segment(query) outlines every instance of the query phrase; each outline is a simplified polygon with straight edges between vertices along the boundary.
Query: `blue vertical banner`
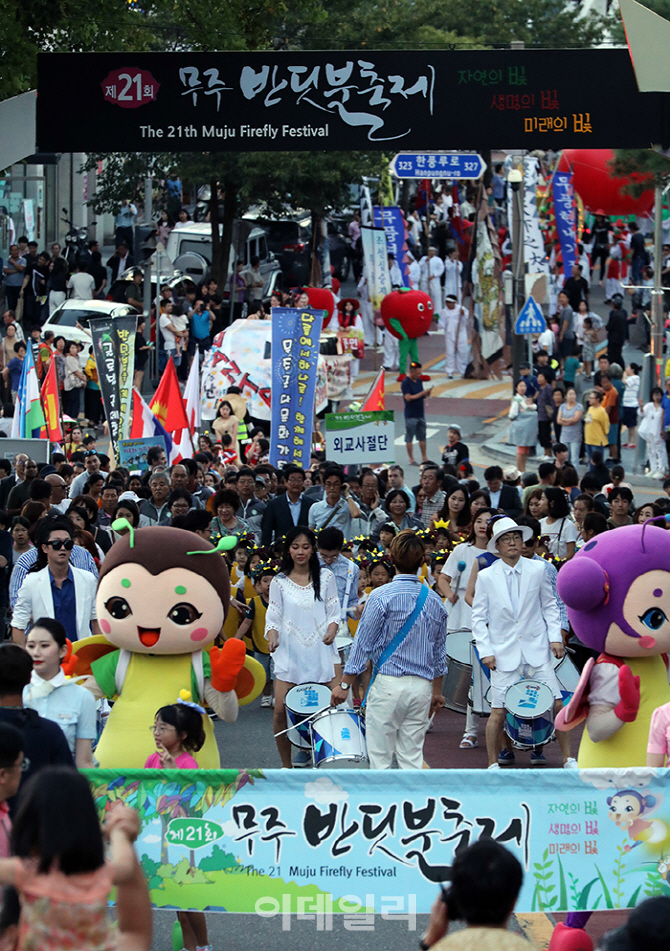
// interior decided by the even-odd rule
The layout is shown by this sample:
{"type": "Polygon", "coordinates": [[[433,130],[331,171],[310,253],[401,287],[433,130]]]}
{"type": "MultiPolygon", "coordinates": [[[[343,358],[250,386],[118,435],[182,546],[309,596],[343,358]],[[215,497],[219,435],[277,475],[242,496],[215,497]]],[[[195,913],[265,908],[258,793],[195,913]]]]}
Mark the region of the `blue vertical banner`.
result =
{"type": "Polygon", "coordinates": [[[572,268],[577,261],[577,243],[576,206],[572,172],[555,171],[552,184],[556,224],[561,248],[563,263],[563,272],[566,278],[570,277],[572,268]]]}
{"type": "Polygon", "coordinates": [[[404,219],[400,208],[396,206],[383,207],[373,206],[373,225],[378,228],[383,227],[386,234],[388,252],[393,254],[402,274],[403,286],[409,287],[409,271],[407,233],[404,219]]]}
{"type": "Polygon", "coordinates": [[[308,469],[310,461],[319,344],[324,312],[312,308],[272,308],[272,336],[271,341],[272,363],[270,463],[277,467],[294,464],[308,469]]]}

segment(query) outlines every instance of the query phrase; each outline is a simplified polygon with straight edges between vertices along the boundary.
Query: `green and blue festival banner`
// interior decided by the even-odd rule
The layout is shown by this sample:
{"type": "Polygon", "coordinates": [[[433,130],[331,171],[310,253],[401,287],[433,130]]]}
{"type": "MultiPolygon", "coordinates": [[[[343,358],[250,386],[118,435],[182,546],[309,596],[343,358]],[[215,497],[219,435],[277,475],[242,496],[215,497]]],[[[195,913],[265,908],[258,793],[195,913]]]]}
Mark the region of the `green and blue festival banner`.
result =
{"type": "Polygon", "coordinates": [[[46,422],[41,401],[40,387],[35,368],[32,347],[29,341],[19,382],[11,432],[11,438],[47,438],[46,422]]]}
{"type": "Polygon", "coordinates": [[[233,770],[209,771],[86,770],[101,819],[119,801],[139,810],[142,827],[136,845],[155,907],[285,916],[308,912],[327,921],[333,913],[354,916],[404,916],[409,920],[429,911],[441,884],[449,881],[455,855],[480,838],[493,838],[509,848],[522,864],[525,879],[516,910],[553,912],[631,908],[653,895],[670,895],[670,824],[669,773],[668,769],[507,771],[456,770],[376,771],[362,770],[233,770]]]}

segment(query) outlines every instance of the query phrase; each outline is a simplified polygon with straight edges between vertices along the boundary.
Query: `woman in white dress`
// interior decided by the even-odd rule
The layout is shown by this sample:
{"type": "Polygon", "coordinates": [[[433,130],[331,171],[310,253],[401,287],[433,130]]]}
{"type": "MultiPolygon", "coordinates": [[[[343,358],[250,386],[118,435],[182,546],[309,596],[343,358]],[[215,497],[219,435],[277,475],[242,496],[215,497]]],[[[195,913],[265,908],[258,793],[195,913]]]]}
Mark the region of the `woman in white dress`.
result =
{"type": "MultiPolygon", "coordinates": [[[[341,614],[335,578],[332,572],[319,564],[314,533],[308,528],[297,526],[288,533],[279,574],[271,582],[266,617],[265,634],[274,663],[274,734],[287,730],[287,721],[284,699],[291,687],[303,683],[323,684],[332,688],[342,680],[342,673],[338,652],[334,645],[341,614]]],[[[292,768],[290,741],[284,732],[276,741],[283,768],[292,768]]]]}

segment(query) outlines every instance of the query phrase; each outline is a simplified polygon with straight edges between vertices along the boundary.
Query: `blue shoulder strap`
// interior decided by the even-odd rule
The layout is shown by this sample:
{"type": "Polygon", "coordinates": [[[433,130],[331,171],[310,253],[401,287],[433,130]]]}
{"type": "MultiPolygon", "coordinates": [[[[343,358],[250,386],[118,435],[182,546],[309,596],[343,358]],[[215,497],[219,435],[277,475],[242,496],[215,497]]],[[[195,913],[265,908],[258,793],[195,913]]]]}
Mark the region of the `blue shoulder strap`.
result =
{"type": "Polygon", "coordinates": [[[386,662],[394,653],[412,629],[426,601],[429,591],[427,586],[422,584],[415,606],[411,614],[405,623],[384,650],[380,656],[376,664],[373,663],[373,671],[371,679],[364,698],[362,706],[365,707],[370,690],[379,671],[386,662]]]}

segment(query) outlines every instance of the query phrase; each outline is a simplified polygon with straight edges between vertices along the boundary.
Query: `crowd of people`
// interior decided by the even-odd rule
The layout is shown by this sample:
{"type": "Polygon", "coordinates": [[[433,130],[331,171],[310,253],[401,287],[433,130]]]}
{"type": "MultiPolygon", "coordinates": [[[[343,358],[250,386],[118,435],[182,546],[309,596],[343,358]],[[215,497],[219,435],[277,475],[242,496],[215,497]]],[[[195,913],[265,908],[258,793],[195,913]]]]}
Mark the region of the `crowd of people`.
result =
{"type": "Polygon", "coordinates": [[[621,463],[621,448],[635,449],[638,437],[645,441],[647,465],[645,471],[654,479],[662,480],[667,477],[670,467],[670,378],[666,383],[665,391],[660,387],[653,388],[647,402],[640,392],[640,366],[632,361],[624,369],[604,354],[597,359],[598,368],[592,378],[583,374],[577,357],[572,368],[565,366],[561,369],[545,350],[537,352],[535,364],[523,363],[508,413],[510,420],[507,443],[516,447],[516,466],[523,473],[530,451],[541,446],[540,462],[550,460],[553,442],[565,444],[571,466],[588,465],[591,472],[607,463],[610,467],[621,463]]]}
{"type": "MultiPolygon", "coordinates": [[[[3,579],[0,596],[15,643],[45,652],[52,638],[49,680],[56,678],[65,635],[31,628],[39,618],[55,618],[72,642],[99,631],[95,607],[96,574],[113,544],[126,533],[150,526],[176,526],[213,542],[235,538],[228,554],[232,599],[222,636],[239,638],[263,666],[268,677],[260,706],[271,707],[279,755],[285,767],[310,765],[310,753],[292,748],[286,737],[285,695],[293,686],[307,682],[330,685],[335,703],[347,697],[359,711],[377,662],[379,677],[374,679],[367,704],[369,756],[373,767],[420,765],[430,717],[443,705],[442,680],[448,667],[451,635],[470,630],[483,664],[491,669],[492,684],[500,670],[522,679],[522,663],[538,667],[560,703],[551,668],[567,648],[579,668],[591,654],[571,633],[565,609],[556,592],[556,572],[596,535],[670,513],[670,479],[663,482],[663,496],[637,506],[621,465],[608,469],[599,461],[581,477],[570,462],[568,444],[554,443],[551,460],[541,463],[537,474],[489,465],[480,484],[475,478],[458,425],[450,425],[443,460],[422,462],[414,485],[408,484],[402,466],[342,470],[315,454],[307,471],[293,465],[278,471],[266,461],[267,438],[249,423],[240,394],[231,392],[221,402],[223,426],[201,435],[194,455],[170,466],[162,448],[150,448],[144,473],[116,466],[78,426],[71,429],[62,451],[40,466],[24,454],[0,462],[0,554],[3,579]],[[520,574],[535,570],[535,580],[549,604],[527,629],[546,631],[540,658],[520,660],[500,636],[507,622],[501,617],[489,634],[484,595],[496,602],[504,565],[513,560],[520,574]],[[424,587],[430,596],[416,626],[392,660],[379,661],[414,597],[424,587]],[[398,690],[418,689],[414,710],[390,733],[381,727],[404,708],[398,697],[388,709],[375,703],[390,676],[398,690]],[[226,461],[225,436],[235,438],[236,464],[226,461]],[[342,633],[352,639],[346,659],[335,639],[342,633]],[[511,559],[510,534],[518,539],[511,559]],[[491,578],[493,594],[482,578],[491,578]]],[[[68,738],[78,764],[90,765],[96,724],[104,713],[68,693],[58,681],[48,703],[61,698],[73,715],[68,738]]],[[[489,766],[507,765],[515,759],[495,715],[487,723],[489,766]]],[[[460,748],[471,749],[478,745],[479,719],[469,707],[460,748]]],[[[538,766],[547,762],[540,748],[530,758],[538,766]]],[[[506,679],[493,701],[500,712],[506,679]]],[[[564,762],[571,761],[566,735],[562,734],[564,762]]],[[[40,692],[28,691],[39,709],[40,692]]]]}

